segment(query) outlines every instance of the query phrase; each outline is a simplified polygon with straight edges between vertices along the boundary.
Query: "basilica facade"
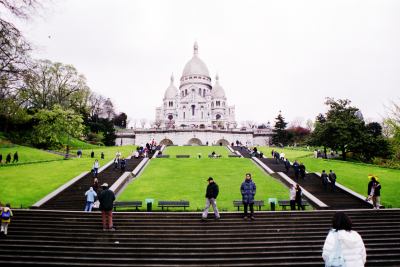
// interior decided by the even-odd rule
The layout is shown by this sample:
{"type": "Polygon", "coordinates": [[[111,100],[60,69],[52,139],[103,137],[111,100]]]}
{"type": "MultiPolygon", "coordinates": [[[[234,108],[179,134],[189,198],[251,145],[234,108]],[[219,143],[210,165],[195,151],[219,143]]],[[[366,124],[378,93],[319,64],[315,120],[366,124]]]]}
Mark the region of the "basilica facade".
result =
{"type": "Polygon", "coordinates": [[[228,104],[224,89],[220,84],[218,74],[213,85],[207,66],[198,56],[198,46],[195,42],[193,49],[193,56],[186,64],[183,70],[178,89],[174,84],[174,77],[171,76],[170,84],[165,92],[162,106],[156,108],[156,123],[160,127],[168,129],[186,128],[199,129],[231,129],[237,126],[235,119],[235,107],[228,104]]]}

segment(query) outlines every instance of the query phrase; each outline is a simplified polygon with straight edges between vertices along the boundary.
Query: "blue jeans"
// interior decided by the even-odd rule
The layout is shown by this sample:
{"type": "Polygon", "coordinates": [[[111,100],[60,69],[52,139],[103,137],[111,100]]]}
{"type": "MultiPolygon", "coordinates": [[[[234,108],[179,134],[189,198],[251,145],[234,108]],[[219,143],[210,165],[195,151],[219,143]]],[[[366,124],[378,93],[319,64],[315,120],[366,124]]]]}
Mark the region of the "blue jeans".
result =
{"type": "Polygon", "coordinates": [[[85,206],[85,210],[83,211],[90,212],[91,212],[93,207],[94,202],[91,202],[87,201],[85,206]]]}

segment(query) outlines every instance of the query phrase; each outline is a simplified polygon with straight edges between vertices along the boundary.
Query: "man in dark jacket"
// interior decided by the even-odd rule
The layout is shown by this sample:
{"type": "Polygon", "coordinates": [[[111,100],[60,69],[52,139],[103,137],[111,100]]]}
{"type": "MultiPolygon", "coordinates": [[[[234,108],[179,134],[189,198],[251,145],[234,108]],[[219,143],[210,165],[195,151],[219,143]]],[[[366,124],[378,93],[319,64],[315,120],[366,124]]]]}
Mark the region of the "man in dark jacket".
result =
{"type": "Polygon", "coordinates": [[[256,186],[254,182],[252,181],[250,172],[249,174],[248,172],[246,175],[245,181],[242,183],[241,188],[242,200],[244,207],[244,217],[243,217],[246,221],[248,218],[248,205],[250,208],[250,219],[253,220],[255,219],[254,214],[254,197],[256,193],[256,186]]]}
{"type": "Polygon", "coordinates": [[[328,174],[324,171],[326,170],[323,170],[321,176],[322,184],[325,192],[327,191],[328,181],[328,174]]]}
{"type": "Polygon", "coordinates": [[[206,206],[203,212],[202,216],[202,220],[206,220],[207,218],[210,205],[212,205],[214,212],[215,218],[216,220],[220,219],[220,217],[216,203],[216,199],[218,195],[219,191],[219,187],[218,186],[214,181],[212,177],[207,178],[208,184],[206,191],[206,206]]]}
{"type": "Polygon", "coordinates": [[[331,170],[330,171],[330,172],[328,176],[329,180],[331,184],[331,191],[334,192],[335,190],[335,185],[337,177],[335,173],[331,170]]]}
{"type": "Polygon", "coordinates": [[[98,197],[100,204],[99,209],[101,210],[102,214],[103,231],[108,231],[106,230],[115,231],[115,229],[113,226],[113,222],[112,218],[113,214],[112,215],[113,204],[115,197],[114,192],[109,189],[108,190],[108,185],[109,184],[105,183],[100,187],[102,187],[102,191],[98,197]]]}

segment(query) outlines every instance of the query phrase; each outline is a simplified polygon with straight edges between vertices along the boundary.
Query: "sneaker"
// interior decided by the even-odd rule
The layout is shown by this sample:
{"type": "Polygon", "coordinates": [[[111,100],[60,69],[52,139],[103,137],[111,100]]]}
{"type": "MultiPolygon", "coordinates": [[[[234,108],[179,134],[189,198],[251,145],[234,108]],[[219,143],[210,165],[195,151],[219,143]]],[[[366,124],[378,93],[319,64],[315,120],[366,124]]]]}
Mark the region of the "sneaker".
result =
{"type": "Polygon", "coordinates": [[[255,220],[255,217],[253,216],[250,217],[251,220],[255,220]]]}
{"type": "Polygon", "coordinates": [[[246,216],[244,216],[243,219],[246,220],[249,218],[246,216]]]}
{"type": "Polygon", "coordinates": [[[113,227],[109,229],[109,231],[113,231],[117,230],[113,227]]]}

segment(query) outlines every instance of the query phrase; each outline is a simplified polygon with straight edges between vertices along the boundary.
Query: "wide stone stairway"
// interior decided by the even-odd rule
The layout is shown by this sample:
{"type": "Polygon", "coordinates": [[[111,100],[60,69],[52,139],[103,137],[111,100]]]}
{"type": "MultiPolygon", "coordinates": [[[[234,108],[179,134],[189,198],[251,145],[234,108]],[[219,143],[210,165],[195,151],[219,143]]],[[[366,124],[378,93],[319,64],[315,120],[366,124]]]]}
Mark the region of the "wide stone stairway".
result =
{"type": "MultiPolygon", "coordinates": [[[[30,265],[75,266],[324,266],[321,255],[324,241],[331,225],[331,221],[334,211],[273,212],[256,212],[256,221],[244,221],[239,213],[222,213],[220,221],[209,220],[203,223],[200,219],[201,213],[114,213],[114,223],[117,229],[113,232],[102,232],[101,214],[97,212],[88,213],[82,212],[37,210],[14,210],[14,217],[10,226],[8,236],[0,241],[0,266],[30,265]]],[[[400,209],[387,209],[385,210],[351,210],[345,211],[353,221],[353,229],[359,232],[363,239],[367,249],[367,266],[400,266],[400,209]]]]}
{"type": "MultiPolygon", "coordinates": [[[[94,178],[92,173],[89,173],[83,177],[51,199],[42,205],[40,209],[68,210],[83,210],[86,202],[85,193],[93,183],[94,178]]],[[[98,174],[99,185],[106,183],[110,186],[123,174],[120,169],[115,169],[113,164],[112,164],[98,174]]],[[[126,172],[132,172],[136,167],[143,159],[142,158],[138,159],[132,158],[126,160],[126,172]]]]}
{"type": "MultiPolygon", "coordinates": [[[[345,191],[338,187],[336,187],[334,192],[331,191],[330,185],[329,183],[327,192],[323,187],[321,177],[314,173],[307,173],[304,180],[300,178],[296,181],[293,167],[290,167],[289,171],[287,174],[284,164],[280,161],[276,162],[276,160],[272,158],[258,158],[262,162],[274,172],[272,176],[278,179],[283,178],[277,173],[279,172],[283,173],[296,182],[303,188],[327,205],[329,209],[364,209],[371,208],[371,205],[367,202],[345,191]]],[[[250,152],[247,148],[243,147],[235,146],[233,149],[240,152],[243,156],[247,158],[251,158],[250,152]]],[[[337,181],[340,183],[340,176],[337,181]]]]}
{"type": "MultiPolygon", "coordinates": [[[[275,172],[283,172],[302,187],[312,194],[320,200],[329,206],[330,209],[358,209],[371,208],[371,205],[367,202],[356,197],[343,190],[338,187],[336,187],[334,192],[331,191],[330,184],[328,184],[328,188],[326,192],[322,184],[322,179],[317,174],[313,173],[307,173],[304,179],[299,178],[297,181],[295,178],[294,170],[291,166],[287,174],[285,168],[282,163],[276,163],[275,159],[267,158],[259,159],[275,172]]],[[[337,182],[340,182],[340,176],[337,182]]]]}

